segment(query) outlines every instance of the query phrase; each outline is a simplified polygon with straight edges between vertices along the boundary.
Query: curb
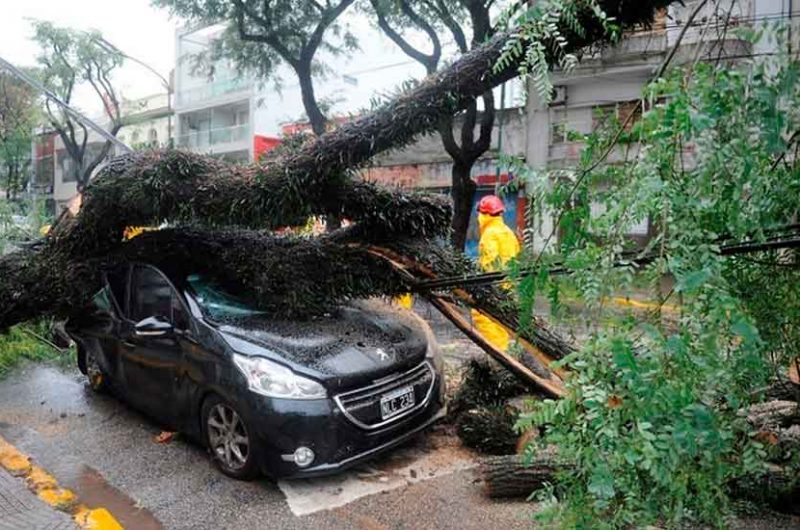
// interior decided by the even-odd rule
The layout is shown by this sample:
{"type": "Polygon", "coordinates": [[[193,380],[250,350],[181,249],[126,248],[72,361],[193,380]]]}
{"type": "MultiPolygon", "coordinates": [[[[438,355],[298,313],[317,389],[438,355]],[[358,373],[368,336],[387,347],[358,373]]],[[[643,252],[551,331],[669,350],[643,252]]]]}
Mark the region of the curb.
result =
{"type": "Polygon", "coordinates": [[[31,458],[18,450],[0,436],[0,466],[13,476],[24,480],[28,489],[40,499],[53,508],[70,515],[81,530],[125,530],[109,511],[104,508],[90,508],[80,503],[76,495],[70,490],[59,486],[56,479],[45,470],[31,463],[31,458]]]}

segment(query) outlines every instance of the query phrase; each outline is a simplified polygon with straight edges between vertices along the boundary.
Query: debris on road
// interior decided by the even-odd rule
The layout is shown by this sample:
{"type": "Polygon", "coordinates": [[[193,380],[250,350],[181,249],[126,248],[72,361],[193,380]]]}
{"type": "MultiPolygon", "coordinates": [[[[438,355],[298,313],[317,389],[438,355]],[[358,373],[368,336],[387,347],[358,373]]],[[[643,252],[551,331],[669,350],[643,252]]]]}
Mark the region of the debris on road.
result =
{"type": "Polygon", "coordinates": [[[153,442],[159,444],[168,444],[172,442],[176,437],[178,433],[171,431],[162,431],[157,435],[153,438],[153,442]]]}

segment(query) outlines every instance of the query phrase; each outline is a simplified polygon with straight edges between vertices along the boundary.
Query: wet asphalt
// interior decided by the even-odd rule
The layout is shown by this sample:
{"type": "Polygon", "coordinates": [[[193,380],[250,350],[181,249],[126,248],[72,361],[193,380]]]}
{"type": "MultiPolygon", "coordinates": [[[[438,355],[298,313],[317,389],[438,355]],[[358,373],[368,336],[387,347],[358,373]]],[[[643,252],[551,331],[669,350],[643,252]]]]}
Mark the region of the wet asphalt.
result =
{"type": "Polygon", "coordinates": [[[322,528],[343,529],[454,529],[487,528],[498,525],[508,529],[529,527],[532,505],[522,502],[492,502],[483,498],[470,469],[386,492],[361,498],[345,506],[301,517],[294,516],[278,486],[270,481],[242,482],[231,480],[217,472],[203,449],[179,438],[168,444],[156,444],[153,439],[161,430],[159,426],[113,397],[91,393],[78,370],[31,364],[16,370],[0,382],[0,435],[33,458],[54,475],[62,486],[75,489],[82,501],[95,507],[102,505],[108,507],[125,528],[134,529],[322,528]]]}

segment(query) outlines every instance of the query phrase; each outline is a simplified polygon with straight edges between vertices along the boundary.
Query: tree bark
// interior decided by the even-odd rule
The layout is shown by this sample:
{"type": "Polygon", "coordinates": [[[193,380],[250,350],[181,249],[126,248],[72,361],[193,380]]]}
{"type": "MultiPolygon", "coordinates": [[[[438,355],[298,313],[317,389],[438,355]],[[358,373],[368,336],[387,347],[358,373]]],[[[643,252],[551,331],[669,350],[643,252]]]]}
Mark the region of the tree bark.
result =
{"type": "Polygon", "coordinates": [[[452,244],[455,249],[464,249],[465,245],[468,228],[472,213],[472,206],[477,186],[471,177],[471,172],[472,164],[467,165],[463,164],[458,161],[454,161],[452,169],[452,190],[451,194],[453,202],[452,239],[452,244]]]}
{"type": "Polygon", "coordinates": [[[566,464],[560,461],[551,452],[535,456],[529,465],[525,465],[522,455],[507,455],[485,458],[480,460],[477,473],[481,481],[484,495],[491,498],[526,498],[534,492],[548,484],[555,483],[557,472],[567,469],[566,464]]]}
{"type": "Polygon", "coordinates": [[[301,95],[304,108],[313,132],[316,136],[320,136],[325,133],[326,129],[327,119],[322,112],[316,99],[311,71],[311,64],[298,64],[295,69],[299,82],[301,90],[301,95]]]}
{"type": "MultiPolygon", "coordinates": [[[[546,485],[555,483],[559,472],[569,470],[571,467],[551,453],[535,456],[529,466],[525,465],[521,456],[510,455],[486,458],[481,460],[478,466],[477,474],[483,485],[483,491],[486,496],[492,498],[526,498],[546,485]]],[[[800,482],[788,467],[769,465],[762,474],[750,476],[731,482],[729,486],[732,497],[750,500],[768,505],[774,509],[786,513],[800,513],[800,482]]]]}

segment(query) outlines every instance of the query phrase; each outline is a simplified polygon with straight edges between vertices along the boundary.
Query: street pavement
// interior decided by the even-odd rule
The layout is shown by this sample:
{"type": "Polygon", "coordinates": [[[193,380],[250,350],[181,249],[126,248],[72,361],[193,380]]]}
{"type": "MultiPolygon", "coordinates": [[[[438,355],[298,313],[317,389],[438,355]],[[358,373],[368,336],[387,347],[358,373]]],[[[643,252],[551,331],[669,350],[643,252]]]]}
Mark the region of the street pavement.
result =
{"type": "Polygon", "coordinates": [[[0,467],[0,530],[72,530],[78,528],[70,516],[53,508],[38,498],[34,493],[30,492],[18,478],[13,476],[4,469],[0,467]]]}
{"type": "MultiPolygon", "coordinates": [[[[0,380],[0,436],[56,478],[60,486],[74,491],[82,505],[106,509],[128,530],[268,528],[289,529],[315,528],[381,530],[430,529],[455,530],[532,528],[536,504],[522,501],[495,501],[484,498],[474,472],[476,456],[462,447],[447,429],[439,428],[367,465],[332,478],[273,482],[266,480],[242,482],[227,478],[214,468],[205,450],[178,437],[169,443],[155,443],[161,427],[111,396],[91,393],[78,369],[26,363],[0,380]]],[[[415,308],[432,323],[451,373],[467,358],[482,353],[424,307],[415,308]]],[[[17,478],[0,474],[0,530],[17,530],[15,526],[3,526],[3,513],[23,504],[41,508],[17,478]]],[[[800,519],[769,515],[732,522],[733,528],[800,529],[800,519]]],[[[21,529],[71,528],[63,517],[57,521],[69,526],[28,525],[21,529]]]]}
{"type": "Polygon", "coordinates": [[[274,483],[269,481],[241,482],[224,477],[213,467],[204,449],[179,438],[167,444],[154,443],[160,427],[113,397],[92,394],[77,370],[30,364],[16,370],[0,382],[0,435],[57,478],[60,485],[74,491],[82,502],[90,506],[107,508],[125,528],[132,529],[323,528],[362,529],[469,529],[500,525],[508,529],[529,527],[533,505],[523,502],[494,502],[483,498],[474,477],[472,455],[457,447],[447,433],[434,432],[380,460],[336,478],[274,483]]]}

